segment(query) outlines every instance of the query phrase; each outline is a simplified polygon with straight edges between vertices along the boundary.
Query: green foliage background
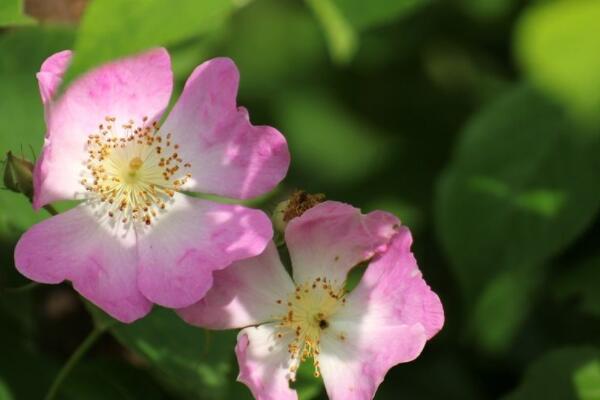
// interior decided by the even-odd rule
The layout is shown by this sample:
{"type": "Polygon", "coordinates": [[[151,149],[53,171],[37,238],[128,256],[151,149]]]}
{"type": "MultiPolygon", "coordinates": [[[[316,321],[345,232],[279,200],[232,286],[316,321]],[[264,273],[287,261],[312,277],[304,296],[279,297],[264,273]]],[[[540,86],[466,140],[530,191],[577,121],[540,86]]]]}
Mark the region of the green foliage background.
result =
{"type": "MultiPolygon", "coordinates": [[[[0,153],[12,151],[32,159],[42,145],[44,124],[35,75],[46,56],[69,47],[77,51],[67,81],[104,61],[159,45],[170,48],[179,91],[192,68],[213,55],[233,57],[241,72],[239,103],[249,108],[253,123],[275,125],[286,135],[293,156],[289,176],[275,193],[250,203],[269,212],[295,188],[324,193],[330,198],[351,203],[366,211],[381,208],[394,212],[415,232],[414,252],[429,283],[444,301],[447,325],[416,361],[391,369],[375,399],[600,399],[600,218],[600,2],[596,0],[527,1],[523,0],[91,0],[79,21],[65,24],[25,14],[22,0],[0,0],[0,153]]],[[[236,332],[207,332],[186,325],[169,310],[156,308],[150,316],[129,326],[117,323],[75,295],[68,284],[12,290],[29,283],[15,271],[11,253],[20,234],[48,214],[34,212],[24,196],[4,190],[0,194],[0,399],[42,399],[62,364],[93,329],[109,329],[66,379],[57,396],[62,399],[250,399],[248,389],[235,382],[237,368],[233,353],[236,332]]],[[[302,400],[325,397],[321,382],[302,369],[297,384],[302,400]]]]}

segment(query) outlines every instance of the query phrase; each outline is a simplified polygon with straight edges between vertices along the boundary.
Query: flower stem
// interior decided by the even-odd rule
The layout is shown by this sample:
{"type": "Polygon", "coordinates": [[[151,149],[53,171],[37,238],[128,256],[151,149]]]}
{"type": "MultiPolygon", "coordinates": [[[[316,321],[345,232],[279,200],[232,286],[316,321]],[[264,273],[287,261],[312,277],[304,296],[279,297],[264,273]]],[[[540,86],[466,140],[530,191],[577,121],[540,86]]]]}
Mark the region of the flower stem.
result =
{"type": "Polygon", "coordinates": [[[61,385],[70,372],[103,333],[109,328],[110,324],[106,324],[101,326],[96,326],[94,329],[79,346],[70,357],[61,369],[52,384],[45,397],[45,400],[50,400],[54,399],[61,385]]]}

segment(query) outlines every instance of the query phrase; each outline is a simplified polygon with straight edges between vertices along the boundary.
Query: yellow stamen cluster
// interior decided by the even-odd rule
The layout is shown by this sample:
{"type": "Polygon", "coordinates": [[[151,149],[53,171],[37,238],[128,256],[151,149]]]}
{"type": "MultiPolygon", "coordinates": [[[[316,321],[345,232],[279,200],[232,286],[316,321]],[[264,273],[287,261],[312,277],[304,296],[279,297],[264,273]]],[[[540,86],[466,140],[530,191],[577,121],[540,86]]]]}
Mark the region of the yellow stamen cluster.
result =
{"type": "MultiPolygon", "coordinates": [[[[297,286],[287,300],[287,313],[280,319],[278,332],[276,334],[276,339],[281,340],[291,332],[293,333],[293,339],[288,345],[288,351],[293,361],[290,368],[290,375],[293,379],[299,364],[309,358],[313,359],[315,378],[320,376],[318,357],[320,353],[320,344],[321,334],[330,328],[330,318],[346,301],[345,296],[346,292],[343,285],[339,286],[322,277],[318,277],[313,280],[297,286]]],[[[284,300],[277,300],[277,304],[283,304],[284,300]]]]}
{"type": "Polygon", "coordinates": [[[107,116],[104,122],[98,126],[98,132],[88,136],[87,147],[88,158],[86,162],[86,172],[81,182],[91,197],[106,205],[107,215],[124,223],[139,221],[149,225],[161,210],[165,209],[169,201],[192,176],[187,171],[191,167],[191,163],[184,163],[178,152],[179,146],[171,141],[171,132],[162,137],[157,122],[148,123],[148,118],[144,116],[142,126],[135,126],[133,119],[121,125],[122,131],[117,133],[116,118],[107,116]]]}

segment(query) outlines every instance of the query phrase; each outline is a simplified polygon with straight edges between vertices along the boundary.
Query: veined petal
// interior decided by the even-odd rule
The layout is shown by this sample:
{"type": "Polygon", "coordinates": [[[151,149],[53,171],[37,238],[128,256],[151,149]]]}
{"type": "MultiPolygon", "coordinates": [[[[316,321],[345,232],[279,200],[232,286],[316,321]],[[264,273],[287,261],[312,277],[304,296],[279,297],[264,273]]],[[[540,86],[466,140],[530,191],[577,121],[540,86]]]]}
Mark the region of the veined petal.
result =
{"type": "Polygon", "coordinates": [[[180,152],[184,159],[193,160],[191,170],[192,178],[187,186],[189,190],[228,197],[244,199],[262,194],[270,190],[282,180],[286,174],[290,160],[287,144],[283,136],[274,128],[267,126],[254,126],[250,123],[247,111],[243,108],[237,108],[236,99],[239,80],[239,73],[233,61],[227,58],[215,58],[204,63],[195,69],[186,83],[182,94],[162,127],[161,132],[172,133],[174,141],[181,145],[180,152]]]}
{"type": "Polygon", "coordinates": [[[276,339],[277,327],[273,324],[266,324],[255,327],[249,327],[242,330],[238,336],[238,340],[235,350],[240,370],[238,380],[248,386],[256,400],[294,400],[298,398],[296,392],[289,387],[290,369],[291,360],[288,352],[286,338],[276,339]]]}
{"type": "Polygon", "coordinates": [[[213,284],[213,271],[223,269],[235,261],[260,254],[272,237],[272,227],[269,219],[263,212],[236,205],[220,204],[175,193],[173,204],[168,205],[168,212],[161,216],[146,230],[138,232],[140,265],[138,283],[140,289],[149,300],[164,306],[174,308],[184,308],[197,302],[203,297],[213,284]]]}
{"type": "Polygon", "coordinates": [[[213,276],[213,285],[204,298],[192,306],[178,310],[178,314],[188,323],[199,326],[214,329],[223,329],[238,328],[272,321],[286,313],[285,303],[288,295],[294,291],[295,287],[290,277],[281,262],[275,245],[271,241],[264,252],[255,257],[235,262],[224,270],[214,271],[213,276]]]}
{"type": "Polygon", "coordinates": [[[70,280],[77,291],[113,317],[123,322],[131,322],[147,314],[152,306],[137,288],[136,279],[136,260],[137,256],[135,234],[131,229],[113,228],[105,221],[101,222],[92,209],[85,205],[80,205],[75,208],[45,220],[31,227],[20,239],[15,250],[15,265],[22,274],[35,281],[43,283],[59,283],[65,280],[70,280]]]}
{"type": "Polygon", "coordinates": [[[408,228],[402,227],[386,252],[374,259],[367,269],[357,288],[348,295],[346,304],[332,319],[326,335],[322,337],[319,361],[326,388],[331,399],[371,399],[388,370],[396,364],[413,360],[421,353],[426,341],[436,334],[443,327],[444,315],[440,300],[424,281],[410,249],[412,239],[408,228]]]}
{"type": "Polygon", "coordinates": [[[285,233],[286,241],[290,254],[295,282],[300,283],[312,280],[317,277],[325,277],[330,281],[344,282],[348,271],[353,267],[375,255],[377,251],[383,250],[394,235],[400,223],[397,218],[387,212],[375,211],[365,215],[361,214],[360,210],[347,204],[330,201],[318,205],[307,211],[302,215],[290,221],[285,233]]]}
{"type": "Polygon", "coordinates": [[[147,116],[151,122],[160,118],[169,101],[172,88],[172,74],[169,56],[165,49],[157,49],[142,54],[109,63],[91,71],[75,81],[60,98],[53,102],[48,103],[60,82],[60,75],[68,61],[68,54],[64,52],[53,56],[43,65],[39,75],[42,98],[46,105],[47,134],[43,150],[36,166],[35,175],[34,207],[38,208],[50,202],[62,199],[72,199],[84,190],[80,182],[87,157],[86,144],[89,135],[98,131],[99,124],[107,124],[105,117],[114,117],[118,128],[132,120],[141,126],[143,117],[147,116]]]}

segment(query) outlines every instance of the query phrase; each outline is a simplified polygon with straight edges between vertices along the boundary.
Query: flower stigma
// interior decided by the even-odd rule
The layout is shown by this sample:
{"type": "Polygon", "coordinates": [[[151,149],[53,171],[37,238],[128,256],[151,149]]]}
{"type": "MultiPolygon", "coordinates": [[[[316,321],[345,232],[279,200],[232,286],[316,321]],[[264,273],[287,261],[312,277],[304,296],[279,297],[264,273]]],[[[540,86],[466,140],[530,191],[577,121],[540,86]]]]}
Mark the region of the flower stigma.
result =
{"type": "Polygon", "coordinates": [[[107,116],[104,123],[100,124],[97,132],[88,136],[86,147],[88,157],[85,163],[86,171],[81,181],[87,192],[89,200],[97,200],[105,206],[106,215],[124,223],[139,221],[150,226],[159,212],[166,209],[169,202],[173,197],[192,176],[188,171],[192,164],[183,161],[178,153],[179,145],[171,141],[171,132],[162,137],[157,122],[148,124],[148,117],[143,117],[143,126],[135,126],[133,119],[121,125],[122,132],[116,132],[116,118],[107,116]]]}
{"type": "MultiPolygon", "coordinates": [[[[292,337],[291,341],[287,347],[292,361],[289,371],[289,380],[295,380],[295,374],[300,364],[309,358],[313,359],[315,377],[320,377],[319,362],[318,358],[320,351],[321,335],[326,333],[331,334],[330,319],[346,302],[346,291],[343,284],[339,285],[322,277],[318,277],[313,280],[296,286],[295,291],[287,297],[287,313],[280,318],[276,335],[276,340],[292,337]]],[[[336,337],[340,340],[345,340],[345,333],[335,333],[336,337]]],[[[283,300],[277,300],[277,304],[283,304],[283,300]]]]}

